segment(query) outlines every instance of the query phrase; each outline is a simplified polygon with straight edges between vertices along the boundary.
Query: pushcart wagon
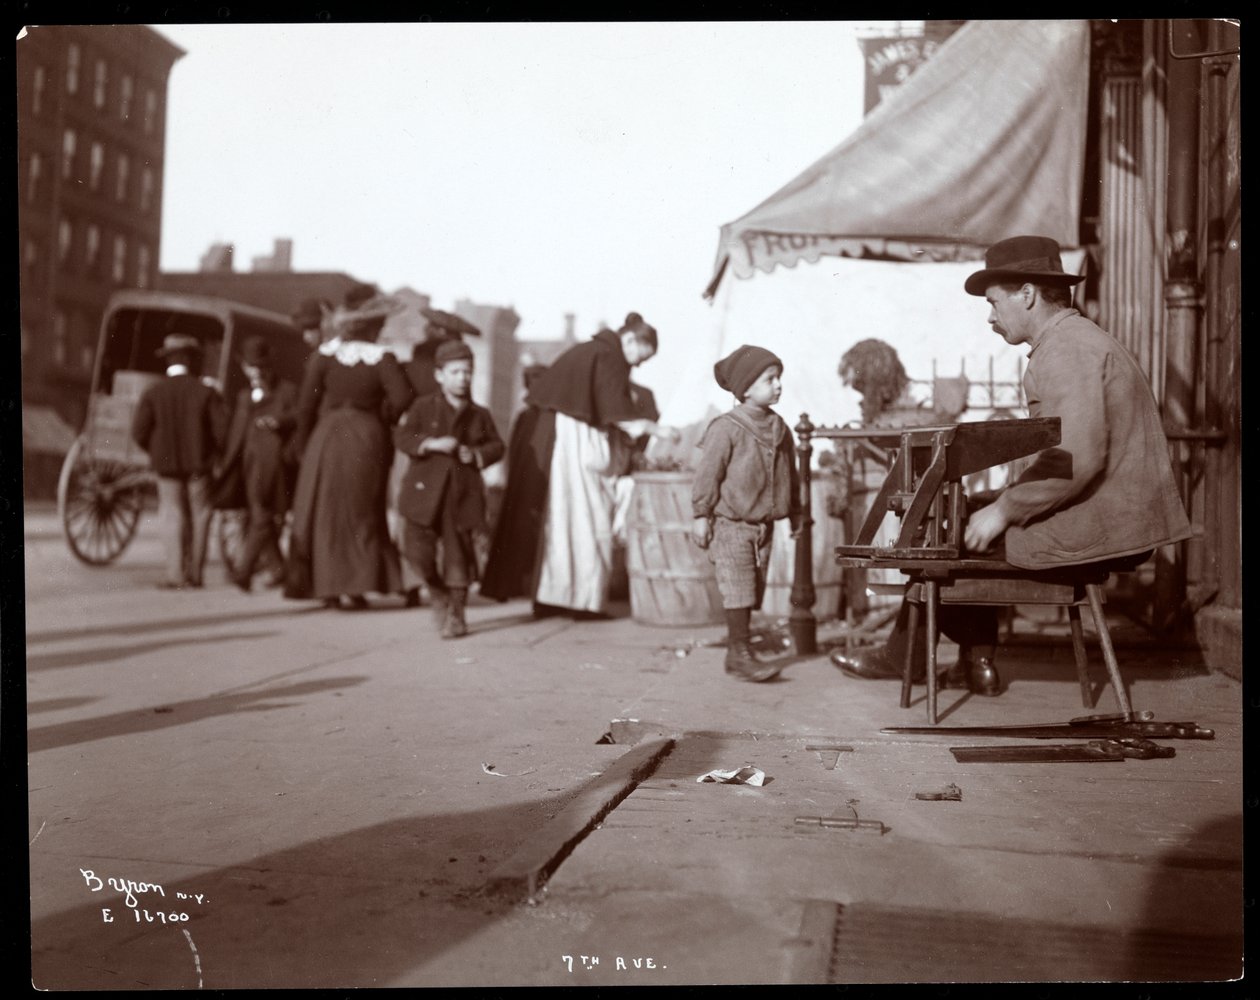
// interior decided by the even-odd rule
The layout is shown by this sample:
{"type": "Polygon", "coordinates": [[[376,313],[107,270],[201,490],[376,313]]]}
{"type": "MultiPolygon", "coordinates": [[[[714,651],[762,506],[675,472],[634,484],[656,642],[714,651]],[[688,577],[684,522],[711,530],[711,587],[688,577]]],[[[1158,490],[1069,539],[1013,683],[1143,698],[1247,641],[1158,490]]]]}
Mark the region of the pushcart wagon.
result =
{"type": "MultiPolygon", "coordinates": [[[[104,311],[93,369],[90,398],[84,425],[64,460],[58,484],[58,511],[70,551],[85,564],[100,566],[113,562],[126,548],[136,533],[143,510],[156,494],[156,478],[145,452],[132,440],[131,427],[135,408],[144,390],[164,374],[164,364],[156,353],[167,335],[176,332],[195,336],[203,346],[203,377],[213,379],[229,404],[246,382],[238,360],[241,344],[254,335],[269,341],[280,375],[298,383],[309,347],[285,316],[221,298],[157,291],[127,290],[114,293],[104,311]]],[[[223,559],[231,570],[242,541],[244,511],[218,511],[216,533],[223,559]]]]}

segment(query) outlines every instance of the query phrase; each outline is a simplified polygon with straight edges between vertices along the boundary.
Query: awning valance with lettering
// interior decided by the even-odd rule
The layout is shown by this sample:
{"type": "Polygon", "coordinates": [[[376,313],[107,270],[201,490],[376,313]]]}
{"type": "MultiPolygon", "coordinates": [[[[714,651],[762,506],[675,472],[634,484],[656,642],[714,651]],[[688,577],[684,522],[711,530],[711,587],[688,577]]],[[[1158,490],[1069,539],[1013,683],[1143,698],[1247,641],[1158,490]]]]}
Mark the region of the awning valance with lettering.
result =
{"type": "Polygon", "coordinates": [[[712,296],[727,269],[740,278],[828,255],[903,261],[956,261],[982,258],[985,247],[1012,235],[1032,233],[1054,237],[1066,248],[1078,246],[1089,73],[1089,24],[1083,20],[971,21],[960,29],[919,70],[885,99],[843,143],[740,219],[722,227],[715,272],[705,295],[712,296]]]}

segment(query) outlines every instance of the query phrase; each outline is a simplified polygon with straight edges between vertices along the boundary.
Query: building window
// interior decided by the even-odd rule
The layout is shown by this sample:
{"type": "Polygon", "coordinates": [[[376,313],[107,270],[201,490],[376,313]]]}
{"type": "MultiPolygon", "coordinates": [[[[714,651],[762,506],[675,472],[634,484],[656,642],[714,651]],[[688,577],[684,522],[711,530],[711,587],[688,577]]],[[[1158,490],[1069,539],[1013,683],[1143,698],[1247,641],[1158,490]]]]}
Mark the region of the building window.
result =
{"type": "Polygon", "coordinates": [[[151,208],[153,203],[154,187],[154,175],[152,169],[147,166],[143,168],[141,177],[140,210],[147,213],[151,208]]]}
{"type": "Polygon", "coordinates": [[[89,322],[83,313],[76,310],[71,316],[71,342],[78,367],[85,370],[91,370],[93,363],[94,348],[89,322]]]}
{"type": "Polygon", "coordinates": [[[99,262],[100,234],[98,226],[94,224],[89,224],[86,231],[85,244],[85,265],[88,270],[93,273],[97,270],[99,262]]]}
{"type": "Polygon", "coordinates": [[[112,276],[113,281],[120,284],[125,280],[126,252],[126,241],[123,236],[119,235],[114,237],[112,276]]]}
{"type": "Polygon", "coordinates": [[[107,66],[104,59],[97,59],[95,66],[93,97],[93,102],[96,108],[103,108],[106,102],[107,88],[107,66]]]}
{"type": "Polygon", "coordinates": [[[66,364],[67,348],[67,319],[65,313],[60,309],[55,309],[53,317],[52,357],[55,364],[62,365],[66,364]]]}
{"type": "Polygon", "coordinates": [[[129,178],[129,158],[125,153],[119,153],[117,163],[115,199],[119,202],[127,201],[129,178]]]}
{"type": "Polygon", "coordinates": [[[73,241],[73,227],[71,222],[64,218],[59,221],[58,228],[58,262],[63,265],[68,261],[73,241]]]}
{"type": "Polygon", "coordinates": [[[33,203],[38,199],[42,170],[42,157],[36,152],[31,154],[28,169],[28,182],[27,195],[28,201],[33,203]]]}
{"type": "Polygon", "coordinates": [[[80,50],[78,44],[72,43],[67,47],[66,68],[66,92],[72,95],[77,93],[80,63],[80,50]]]}
{"type": "Polygon", "coordinates": [[[150,255],[148,245],[142,244],[137,248],[136,283],[136,287],[143,289],[148,287],[149,283],[150,255]]]}
{"type": "Polygon", "coordinates": [[[63,134],[62,167],[62,176],[66,181],[74,178],[74,162],[77,144],[77,136],[73,129],[66,129],[63,134]]]}
{"type": "Polygon", "coordinates": [[[144,122],[144,130],[145,134],[152,134],[156,129],[157,124],[156,120],[158,111],[157,106],[157,93],[151,88],[147,88],[145,95],[144,122]]]}
{"type": "Polygon", "coordinates": [[[42,109],[43,95],[46,83],[46,76],[45,69],[42,65],[38,65],[34,68],[32,84],[32,114],[39,115],[42,109]]]}
{"type": "Polygon", "coordinates": [[[121,80],[120,89],[119,112],[120,118],[124,120],[129,119],[133,94],[133,78],[129,75],[124,75],[121,80]]]}
{"type": "Polygon", "coordinates": [[[99,190],[100,182],[104,161],[104,149],[101,142],[97,141],[92,143],[90,150],[90,168],[89,183],[92,190],[99,190]]]}

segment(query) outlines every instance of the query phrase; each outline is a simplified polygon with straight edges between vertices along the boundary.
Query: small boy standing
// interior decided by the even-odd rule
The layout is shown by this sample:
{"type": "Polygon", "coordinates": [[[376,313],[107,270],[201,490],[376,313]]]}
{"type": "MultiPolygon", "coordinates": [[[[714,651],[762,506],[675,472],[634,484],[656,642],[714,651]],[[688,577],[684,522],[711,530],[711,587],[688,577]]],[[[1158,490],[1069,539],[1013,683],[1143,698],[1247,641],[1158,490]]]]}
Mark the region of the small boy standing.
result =
{"type": "Polygon", "coordinates": [[[693,483],[693,541],[707,551],[714,565],[727,620],[728,642],[724,671],[742,681],[763,682],[776,676],[782,668],[757,661],[750,644],[750,611],[761,606],[775,519],[789,518],[794,538],[801,532],[801,516],[795,454],[791,434],[784,420],[771,409],[781,395],[782,362],[776,355],[762,347],[743,345],[713,366],[717,385],[735,395],[739,405],[711,421],[699,444],[703,455],[693,483]]]}
{"type": "Polygon", "coordinates": [[[428,585],[438,627],[444,639],[466,635],[465,606],[468,587],[478,577],[473,533],[484,526],[486,503],[481,470],[500,460],[505,449],[489,411],[471,401],[473,357],[470,347],[460,340],[444,341],[435,351],[435,376],[440,391],[417,398],[394,430],[394,445],[411,459],[399,490],[398,511],[404,520],[403,541],[404,557],[428,585]]]}

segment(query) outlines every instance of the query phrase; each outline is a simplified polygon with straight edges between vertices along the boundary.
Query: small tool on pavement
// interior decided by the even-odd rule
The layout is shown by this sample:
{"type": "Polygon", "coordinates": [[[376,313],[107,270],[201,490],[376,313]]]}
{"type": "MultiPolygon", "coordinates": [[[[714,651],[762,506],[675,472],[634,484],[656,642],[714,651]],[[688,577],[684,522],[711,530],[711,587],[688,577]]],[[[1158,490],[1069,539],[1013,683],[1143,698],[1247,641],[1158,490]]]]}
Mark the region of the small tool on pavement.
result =
{"type": "Polygon", "coordinates": [[[950,751],[958,762],[1075,762],[1120,761],[1127,758],[1140,759],[1169,758],[1175,756],[1175,748],[1163,746],[1142,738],[1115,738],[1091,741],[1079,744],[1041,744],[1014,746],[983,746],[951,747],[950,751]]]}
{"type": "Polygon", "coordinates": [[[943,790],[932,792],[924,791],[916,792],[914,796],[916,800],[930,801],[961,801],[962,797],[962,792],[960,787],[951,783],[943,790]]]}
{"type": "Polygon", "coordinates": [[[817,751],[825,769],[832,770],[836,767],[840,752],[853,752],[853,747],[847,745],[814,743],[805,745],[806,751],[817,751]]]}
{"type": "Polygon", "coordinates": [[[877,829],[882,835],[887,829],[882,821],[837,817],[839,818],[815,816],[798,816],[794,818],[796,824],[841,829],[877,829]]]}

